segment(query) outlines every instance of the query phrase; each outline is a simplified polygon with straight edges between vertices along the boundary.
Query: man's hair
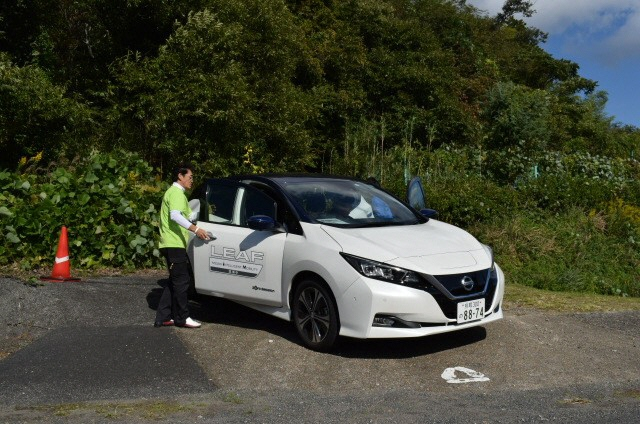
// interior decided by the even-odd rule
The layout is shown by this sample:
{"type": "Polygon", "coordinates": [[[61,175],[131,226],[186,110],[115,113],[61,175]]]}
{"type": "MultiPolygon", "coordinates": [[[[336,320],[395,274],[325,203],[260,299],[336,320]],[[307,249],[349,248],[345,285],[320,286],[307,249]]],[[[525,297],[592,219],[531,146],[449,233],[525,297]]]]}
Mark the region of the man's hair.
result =
{"type": "Polygon", "coordinates": [[[193,168],[191,164],[189,163],[182,163],[173,168],[173,171],[171,175],[172,177],[172,181],[178,181],[178,176],[180,175],[184,175],[190,170],[193,174],[193,168]]]}

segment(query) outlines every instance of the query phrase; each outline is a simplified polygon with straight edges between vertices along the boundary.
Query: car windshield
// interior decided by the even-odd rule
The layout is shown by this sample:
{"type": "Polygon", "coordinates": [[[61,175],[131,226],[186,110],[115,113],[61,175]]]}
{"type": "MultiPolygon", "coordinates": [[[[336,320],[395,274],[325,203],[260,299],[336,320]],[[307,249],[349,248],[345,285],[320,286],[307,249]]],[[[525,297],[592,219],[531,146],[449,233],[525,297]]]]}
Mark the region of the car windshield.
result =
{"type": "Polygon", "coordinates": [[[283,184],[284,188],[307,214],[310,218],[319,223],[341,227],[357,227],[395,225],[410,225],[422,222],[414,212],[402,203],[390,195],[375,187],[366,183],[349,180],[316,179],[318,180],[292,181],[287,181],[283,184]]]}

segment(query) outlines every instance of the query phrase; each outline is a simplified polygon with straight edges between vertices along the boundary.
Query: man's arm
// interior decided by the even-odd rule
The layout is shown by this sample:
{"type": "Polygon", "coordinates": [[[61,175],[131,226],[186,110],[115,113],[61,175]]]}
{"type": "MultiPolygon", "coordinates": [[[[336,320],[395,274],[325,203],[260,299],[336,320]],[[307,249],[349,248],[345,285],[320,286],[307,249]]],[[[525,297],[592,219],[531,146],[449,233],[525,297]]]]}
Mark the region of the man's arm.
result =
{"type": "Polygon", "coordinates": [[[170,218],[179,225],[184,228],[196,234],[196,236],[202,239],[208,240],[209,237],[205,230],[202,229],[193,224],[184,217],[180,211],[176,210],[170,210],[170,218]]]}

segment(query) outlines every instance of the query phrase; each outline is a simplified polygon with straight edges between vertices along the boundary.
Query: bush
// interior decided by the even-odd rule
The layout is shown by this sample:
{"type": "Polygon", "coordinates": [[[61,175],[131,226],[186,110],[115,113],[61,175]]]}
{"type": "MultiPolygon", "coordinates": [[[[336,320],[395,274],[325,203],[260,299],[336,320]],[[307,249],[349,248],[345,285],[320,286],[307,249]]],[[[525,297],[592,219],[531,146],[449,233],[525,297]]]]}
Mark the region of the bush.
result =
{"type": "Polygon", "coordinates": [[[579,176],[575,177],[563,175],[546,175],[530,181],[526,184],[519,186],[519,190],[522,196],[533,207],[543,211],[558,212],[566,211],[574,207],[578,207],[587,210],[600,207],[611,200],[617,197],[617,191],[611,181],[601,180],[595,180],[579,176]]]}
{"type": "Polygon", "coordinates": [[[67,226],[72,260],[81,267],[152,267],[158,264],[157,238],[158,212],[157,206],[161,200],[163,184],[155,177],[151,167],[134,154],[120,152],[112,154],[93,154],[76,165],[62,164],[49,170],[37,169],[37,163],[30,164],[30,168],[21,172],[0,172],[0,222],[4,236],[0,245],[0,264],[19,263],[24,270],[50,264],[55,253],[61,226],[67,226]]]}
{"type": "Polygon", "coordinates": [[[479,222],[489,221],[498,216],[510,216],[520,209],[520,198],[516,190],[508,186],[501,186],[478,175],[452,175],[448,178],[434,178],[425,182],[425,193],[429,207],[437,210],[439,214],[438,219],[463,227],[468,227],[479,222]]]}
{"type": "MultiPolygon", "coordinates": [[[[607,204],[602,214],[607,224],[607,233],[614,237],[618,238],[623,242],[628,242],[631,248],[637,248],[640,243],[640,207],[629,204],[621,199],[615,199],[607,204]]],[[[595,216],[598,214],[595,210],[590,213],[590,216],[595,216]]]]}
{"type": "Polygon", "coordinates": [[[513,182],[516,178],[526,172],[536,161],[538,157],[546,148],[550,136],[549,119],[550,109],[548,92],[541,90],[532,90],[526,87],[517,85],[511,82],[499,82],[489,91],[486,108],[484,114],[487,130],[485,145],[492,153],[492,158],[487,163],[487,170],[495,180],[507,183],[513,182]]]}
{"type": "Polygon", "coordinates": [[[640,252],[636,240],[624,239],[609,232],[608,228],[614,220],[614,216],[597,213],[586,213],[579,209],[574,208],[562,213],[554,214],[547,213],[523,214],[482,224],[475,227],[473,232],[484,242],[492,245],[498,262],[507,274],[507,283],[512,282],[546,290],[586,292],[640,297],[640,252]]]}
{"type": "Polygon", "coordinates": [[[594,208],[601,208],[607,203],[617,198],[621,198],[637,204],[640,199],[639,189],[640,169],[638,161],[631,159],[610,158],[583,153],[569,154],[562,154],[554,152],[549,152],[541,159],[539,167],[540,177],[536,178],[521,178],[518,182],[517,186],[525,198],[529,199],[531,205],[538,208],[555,212],[568,210],[573,207],[579,207],[588,210],[594,208]]]}

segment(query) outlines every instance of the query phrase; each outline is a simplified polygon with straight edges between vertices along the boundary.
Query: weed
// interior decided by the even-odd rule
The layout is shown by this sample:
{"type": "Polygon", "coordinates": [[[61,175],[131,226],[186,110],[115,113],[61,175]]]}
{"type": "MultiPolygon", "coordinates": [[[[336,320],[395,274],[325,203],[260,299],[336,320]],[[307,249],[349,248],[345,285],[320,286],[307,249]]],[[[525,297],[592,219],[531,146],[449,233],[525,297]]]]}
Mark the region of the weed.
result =
{"type": "Polygon", "coordinates": [[[240,396],[239,395],[233,392],[229,392],[224,395],[223,400],[224,402],[236,404],[241,404],[245,402],[240,398],[240,396]]]}
{"type": "Polygon", "coordinates": [[[565,404],[580,405],[590,404],[594,402],[593,401],[585,398],[575,397],[573,398],[566,398],[561,401],[561,403],[565,404]]]}
{"type": "Polygon", "coordinates": [[[627,389],[629,390],[617,391],[616,390],[615,395],[619,397],[624,397],[628,398],[639,399],[640,401],[640,389],[627,389]]]}

